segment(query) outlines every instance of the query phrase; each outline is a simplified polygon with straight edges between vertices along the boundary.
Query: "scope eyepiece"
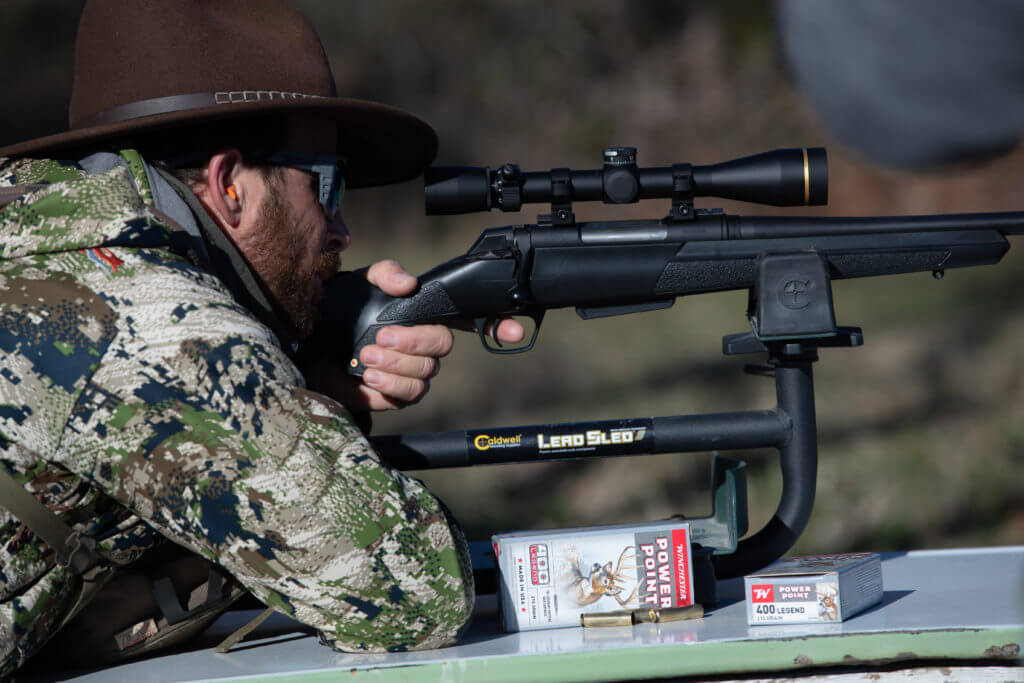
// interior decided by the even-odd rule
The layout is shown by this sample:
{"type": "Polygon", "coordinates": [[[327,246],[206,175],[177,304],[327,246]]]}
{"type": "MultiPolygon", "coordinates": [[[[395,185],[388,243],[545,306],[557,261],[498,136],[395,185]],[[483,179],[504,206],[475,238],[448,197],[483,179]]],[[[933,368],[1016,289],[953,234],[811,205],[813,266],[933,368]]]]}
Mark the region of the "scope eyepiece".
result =
{"type": "Polygon", "coordinates": [[[490,178],[491,172],[489,168],[464,167],[454,167],[430,167],[425,172],[425,191],[426,213],[430,215],[444,215],[459,214],[491,210],[490,178]]]}
{"type": "Polygon", "coordinates": [[[827,203],[827,154],[824,148],[781,149],[707,166],[675,165],[671,167],[641,168],[636,166],[636,148],[616,147],[604,149],[604,164],[601,169],[576,171],[565,169],[547,172],[522,172],[514,164],[506,164],[495,171],[479,167],[430,167],[425,174],[425,202],[427,215],[447,215],[491,210],[518,211],[522,204],[558,201],[602,201],[606,203],[629,203],[652,198],[691,199],[698,196],[709,196],[779,206],[823,205],[827,203]],[[554,188],[556,175],[560,184],[557,196],[554,188]],[[567,197],[563,180],[569,178],[567,197]]]}

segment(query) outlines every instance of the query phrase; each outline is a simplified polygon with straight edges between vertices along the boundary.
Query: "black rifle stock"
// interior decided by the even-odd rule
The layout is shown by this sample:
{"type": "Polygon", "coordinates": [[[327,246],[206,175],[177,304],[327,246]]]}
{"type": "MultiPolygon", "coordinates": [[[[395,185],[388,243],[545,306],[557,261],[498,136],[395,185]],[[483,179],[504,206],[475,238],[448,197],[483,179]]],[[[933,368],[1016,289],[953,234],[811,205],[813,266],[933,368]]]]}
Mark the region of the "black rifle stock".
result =
{"type": "MultiPolygon", "coordinates": [[[[746,369],[775,378],[777,403],[773,409],[719,414],[636,418],[612,421],[384,436],[371,439],[383,459],[404,470],[550,459],[774,448],[781,454],[782,494],[776,513],[763,529],[739,542],[746,530],[745,489],[733,495],[734,521],[720,524],[718,511],[695,558],[719,577],[738,576],[763,567],[788,551],[805,527],[812,511],[816,485],[817,449],[812,372],[818,348],[862,345],[861,330],[835,325],[831,280],[925,271],[940,277],[946,269],[998,263],[1010,247],[1005,236],[1024,233],[1024,212],[890,217],[746,217],[693,209],[693,196],[712,195],[780,205],[824,204],[827,197],[824,150],[782,150],[715,165],[639,169],[632,148],[610,148],[601,171],[554,169],[549,173],[523,173],[509,163],[499,169],[446,168],[428,171],[427,204],[429,213],[456,213],[491,209],[518,210],[524,202],[551,201],[551,212],[532,224],[486,229],[465,254],[424,273],[411,297],[391,298],[367,283],[360,273],[341,274],[326,286],[317,338],[332,351],[350,359],[349,372],[362,375],[359,353],[383,326],[473,320],[485,347],[496,353],[517,353],[533,347],[545,310],[573,306],[584,319],[668,308],[679,296],[747,288],[750,331],[723,338],[724,354],[768,353],[769,365],[746,369]],[[650,197],[672,197],[672,210],[664,219],[576,223],[570,202],[588,199],[620,204],[650,197]],[[531,339],[517,348],[500,348],[487,341],[486,326],[505,316],[530,316],[538,324],[531,339]],[[550,443],[566,444],[565,435],[623,433],[644,434],[630,444],[605,444],[590,450],[547,448],[550,443]],[[515,448],[488,449],[493,438],[515,441],[515,448]]],[[[715,506],[724,490],[716,481],[715,506]]],[[[738,468],[729,477],[743,478],[738,468]]]]}
{"type": "MultiPolygon", "coordinates": [[[[714,213],[700,214],[685,224],[662,221],[593,222],[559,227],[525,225],[486,229],[466,253],[421,275],[418,290],[410,297],[390,298],[357,277],[343,277],[328,285],[323,312],[334,331],[352,330],[350,337],[336,339],[341,347],[351,349],[350,373],[361,375],[364,368],[358,361],[359,350],[374,342],[377,331],[386,326],[473,319],[479,329],[504,316],[530,316],[539,322],[546,310],[572,306],[585,319],[670,307],[678,296],[755,287],[760,265],[768,255],[809,254],[822,257],[830,280],[924,271],[940,273],[947,269],[997,263],[1010,247],[1004,235],[1024,232],[1024,212],[1006,213],[856,218],[746,217],[714,213]]],[[[486,347],[496,353],[525,352],[534,341],[515,349],[494,348],[480,333],[486,347]]],[[[798,307],[803,293],[795,283],[788,295],[798,307]]],[[[808,281],[798,271],[782,284],[808,281]]],[[[762,339],[781,335],[761,334],[762,339]]]]}

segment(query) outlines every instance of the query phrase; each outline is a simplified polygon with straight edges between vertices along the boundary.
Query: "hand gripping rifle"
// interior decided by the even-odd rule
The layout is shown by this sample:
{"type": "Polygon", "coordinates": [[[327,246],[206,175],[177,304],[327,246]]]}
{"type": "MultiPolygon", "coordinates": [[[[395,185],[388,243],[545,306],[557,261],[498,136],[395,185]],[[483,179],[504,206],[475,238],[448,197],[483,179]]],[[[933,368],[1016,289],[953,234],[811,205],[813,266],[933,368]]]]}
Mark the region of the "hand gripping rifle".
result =
{"type": "Polygon", "coordinates": [[[634,148],[609,148],[601,170],[526,172],[509,163],[497,169],[458,167],[432,168],[425,177],[427,214],[451,214],[494,209],[517,212],[524,203],[550,202],[551,213],[539,216],[538,223],[486,229],[466,253],[421,275],[417,292],[406,298],[391,298],[356,276],[343,274],[329,284],[324,300],[321,328],[337,349],[349,350],[351,374],[363,373],[358,350],[374,341],[378,329],[388,325],[473,319],[484,346],[493,353],[518,353],[532,348],[546,309],[572,306],[585,319],[667,308],[681,295],[747,288],[750,331],[723,337],[724,354],[768,353],[768,366],[747,366],[747,372],[775,377],[778,404],[769,410],[376,437],[373,442],[383,458],[402,470],[614,455],[715,451],[772,447],[780,452],[783,487],[776,514],[762,530],[739,542],[747,527],[743,462],[717,457],[713,468],[714,514],[691,522],[692,539],[702,546],[697,556],[720,578],[738,576],[763,567],[787,552],[805,528],[814,502],[817,456],[812,370],[818,348],[860,346],[863,340],[859,327],[836,327],[830,280],[921,271],[941,277],[946,269],[997,263],[1010,247],[1005,235],[1024,233],[1024,212],[952,215],[848,218],[737,216],[693,208],[694,196],[714,196],[781,206],[820,205],[827,203],[827,162],[824,148],[779,150],[709,166],[637,167],[634,148]],[[672,198],[671,212],[663,219],[576,223],[571,202],[630,203],[649,198],[672,198]],[[487,326],[503,316],[528,316],[537,323],[531,339],[515,349],[491,345],[484,332],[487,326]]]}

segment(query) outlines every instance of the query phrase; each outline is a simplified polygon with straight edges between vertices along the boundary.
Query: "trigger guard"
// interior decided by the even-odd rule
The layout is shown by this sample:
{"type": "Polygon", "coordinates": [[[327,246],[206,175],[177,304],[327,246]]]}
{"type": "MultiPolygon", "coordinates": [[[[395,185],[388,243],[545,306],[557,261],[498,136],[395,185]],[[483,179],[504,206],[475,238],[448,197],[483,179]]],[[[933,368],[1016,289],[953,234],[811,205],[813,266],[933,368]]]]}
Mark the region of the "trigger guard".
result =
{"type": "Polygon", "coordinates": [[[538,313],[531,313],[521,314],[532,319],[535,324],[534,330],[529,342],[523,345],[512,348],[504,348],[499,340],[494,336],[494,341],[497,346],[493,346],[488,343],[488,338],[485,332],[488,323],[494,323],[493,331],[495,330],[499,318],[479,318],[475,319],[475,324],[482,343],[488,352],[501,355],[523,353],[532,349],[537,339],[544,316],[545,310],[538,313]]]}

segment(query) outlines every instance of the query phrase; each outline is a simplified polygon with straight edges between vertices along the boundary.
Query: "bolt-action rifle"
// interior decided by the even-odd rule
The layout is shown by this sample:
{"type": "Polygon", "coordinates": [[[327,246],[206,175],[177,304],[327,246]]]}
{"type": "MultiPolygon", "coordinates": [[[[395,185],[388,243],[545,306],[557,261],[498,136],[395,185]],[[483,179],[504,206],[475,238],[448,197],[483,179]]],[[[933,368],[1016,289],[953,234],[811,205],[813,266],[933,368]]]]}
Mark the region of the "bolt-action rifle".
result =
{"type": "Polygon", "coordinates": [[[466,253],[423,274],[413,295],[392,299],[360,278],[342,276],[330,284],[324,298],[322,330],[350,357],[350,373],[362,374],[359,352],[383,326],[473,319],[484,346],[493,353],[519,353],[533,347],[546,309],[573,306],[584,319],[668,308],[682,295],[739,289],[749,289],[748,317],[751,331],[723,338],[724,354],[768,353],[768,366],[746,368],[750,373],[775,376],[779,404],[771,410],[378,437],[373,441],[384,458],[404,469],[459,466],[544,459],[774,447],[780,451],[784,490],[775,516],[761,531],[736,544],[747,528],[741,463],[724,459],[714,467],[715,515],[694,527],[694,538],[709,555],[719,578],[740,575],[760,568],[787,552],[805,527],[813,505],[817,462],[816,432],[811,365],[819,347],[861,346],[861,329],[835,325],[831,280],[930,270],[939,279],[947,269],[997,263],[1010,247],[1005,235],[1024,233],[1024,212],[890,217],[746,217],[693,208],[694,197],[714,196],[780,206],[827,204],[827,162],[825,149],[784,149],[708,166],[637,167],[634,148],[608,148],[600,170],[524,172],[511,163],[497,168],[444,167],[430,169],[425,177],[427,214],[450,214],[489,210],[518,211],[524,203],[550,202],[552,211],[531,224],[486,229],[466,253]],[[576,222],[572,207],[574,200],[624,204],[649,198],[671,198],[671,212],[660,220],[576,222]],[[537,324],[531,338],[516,348],[503,348],[487,340],[486,327],[504,316],[529,316],[537,324]]]}

